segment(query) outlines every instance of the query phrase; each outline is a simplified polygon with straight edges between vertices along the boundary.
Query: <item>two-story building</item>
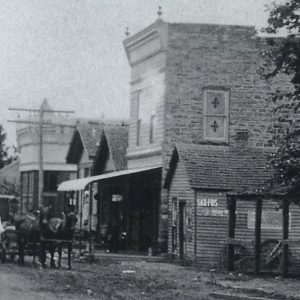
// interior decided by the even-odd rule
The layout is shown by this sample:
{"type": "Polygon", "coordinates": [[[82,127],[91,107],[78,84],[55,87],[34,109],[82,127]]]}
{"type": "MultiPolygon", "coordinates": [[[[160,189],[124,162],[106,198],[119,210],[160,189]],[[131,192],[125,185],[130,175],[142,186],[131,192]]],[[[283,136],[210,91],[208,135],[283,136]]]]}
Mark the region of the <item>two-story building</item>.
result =
{"type": "MultiPolygon", "coordinates": [[[[288,86],[288,81],[283,77],[271,83],[263,80],[257,71],[262,62],[260,54],[266,46],[265,39],[257,36],[254,27],[204,24],[182,24],[166,23],[160,18],[152,25],[125,39],[124,46],[131,69],[130,113],[127,155],[127,169],[108,173],[103,172],[79,182],[82,188],[87,188],[90,183],[98,181],[98,186],[109,185],[110,189],[99,190],[100,197],[119,204],[118,209],[107,212],[116,215],[122,227],[127,233],[127,248],[143,251],[151,248],[159,252],[169,252],[179,257],[196,261],[206,267],[213,266],[224,245],[228,223],[228,193],[237,193],[263,184],[271,177],[266,168],[268,157],[274,150],[269,142],[274,132],[272,126],[274,118],[270,104],[266,99],[277,86],[288,86]]],[[[245,201],[237,210],[237,236],[252,235],[254,228],[253,203],[245,201]]],[[[276,222],[280,208],[272,199],[268,199],[262,227],[264,237],[278,238],[280,224],[276,222]]],[[[292,234],[297,235],[299,230],[298,218],[299,208],[295,206],[292,213],[292,234]]]]}
{"type": "Polygon", "coordinates": [[[38,208],[38,205],[52,205],[54,211],[57,212],[61,211],[63,202],[59,197],[57,190],[58,184],[69,178],[70,174],[76,173],[76,164],[66,164],[65,158],[76,120],[71,120],[51,112],[51,108],[46,99],[42,104],[40,109],[44,109],[42,132],[40,132],[39,123],[39,114],[31,115],[25,122],[25,124],[17,124],[17,141],[20,154],[19,168],[20,174],[21,196],[21,201],[20,205],[22,211],[27,211],[38,208]],[[43,204],[39,200],[39,176],[40,164],[42,164],[43,176],[43,189],[42,193],[43,199],[43,204]]]}
{"type": "MultiPolygon", "coordinates": [[[[127,155],[129,168],[140,167],[159,167],[161,183],[156,186],[160,191],[152,200],[158,207],[159,216],[156,220],[157,242],[160,251],[168,251],[176,256],[199,262],[206,267],[215,266],[218,257],[226,245],[228,225],[228,193],[238,193],[243,190],[254,189],[263,184],[270,178],[270,172],[266,171],[269,156],[275,149],[271,147],[270,141],[274,132],[273,123],[274,117],[268,97],[278,86],[289,88],[288,80],[282,76],[272,82],[263,80],[257,71],[263,61],[260,53],[267,47],[265,38],[257,36],[254,27],[205,24],[177,24],[167,23],[159,18],[156,22],[125,40],[124,44],[131,70],[131,89],[129,139],[127,155]]],[[[281,232],[280,205],[272,198],[263,202],[266,210],[263,215],[262,238],[279,239],[281,232]]],[[[244,201],[236,207],[237,218],[236,229],[236,236],[254,238],[254,218],[255,202],[244,201]]],[[[297,237],[300,228],[298,222],[299,207],[294,204],[291,219],[291,236],[297,237]]],[[[147,185],[152,185],[148,178],[147,185]]]]}

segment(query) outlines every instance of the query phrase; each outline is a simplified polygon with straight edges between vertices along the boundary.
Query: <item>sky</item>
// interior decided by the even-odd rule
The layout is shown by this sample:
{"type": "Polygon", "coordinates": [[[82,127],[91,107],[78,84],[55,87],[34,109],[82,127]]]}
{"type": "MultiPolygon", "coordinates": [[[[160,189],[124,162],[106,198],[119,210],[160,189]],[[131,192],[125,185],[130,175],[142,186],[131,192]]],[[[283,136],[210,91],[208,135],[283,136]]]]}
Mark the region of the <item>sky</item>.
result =
{"type": "Polygon", "coordinates": [[[163,20],[173,23],[183,22],[253,25],[258,29],[266,25],[268,14],[264,5],[270,5],[274,0],[0,0],[0,121],[7,133],[7,145],[16,145],[15,136],[15,124],[6,122],[17,118],[17,113],[8,110],[9,107],[28,108],[38,108],[46,97],[52,109],[76,111],[73,117],[100,118],[108,119],[115,118],[127,119],[129,115],[129,95],[130,69],[123,46],[127,26],[132,35],[157,20],[158,7],[162,6],[163,20]]]}

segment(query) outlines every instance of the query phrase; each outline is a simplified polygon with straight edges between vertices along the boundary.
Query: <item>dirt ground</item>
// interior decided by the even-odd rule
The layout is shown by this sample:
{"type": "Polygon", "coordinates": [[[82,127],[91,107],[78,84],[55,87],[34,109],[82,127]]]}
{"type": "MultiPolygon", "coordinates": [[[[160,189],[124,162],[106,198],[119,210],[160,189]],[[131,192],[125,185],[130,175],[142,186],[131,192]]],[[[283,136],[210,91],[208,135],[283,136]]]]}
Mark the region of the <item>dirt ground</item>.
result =
{"type": "Polygon", "coordinates": [[[41,269],[33,266],[30,260],[26,261],[25,266],[20,266],[16,263],[8,263],[0,265],[0,299],[78,299],[194,299],[211,299],[207,294],[213,290],[217,290],[217,288],[197,280],[197,271],[192,269],[170,264],[139,261],[114,261],[106,259],[92,263],[75,261],[73,264],[73,269],[70,271],[65,268],[59,269],[41,269]]]}
{"type": "MultiPolygon", "coordinates": [[[[32,264],[31,259],[27,260],[25,266],[20,266],[16,263],[0,264],[0,299],[10,300],[19,299],[72,299],[76,300],[83,299],[203,299],[208,300],[213,298],[210,293],[243,294],[258,295],[253,289],[261,289],[260,296],[269,296],[268,299],[295,299],[300,293],[300,281],[296,279],[266,278],[258,278],[246,276],[239,274],[220,274],[213,272],[202,272],[193,268],[173,264],[141,261],[126,261],[110,259],[109,256],[90,264],[85,261],[73,260],[73,268],[70,272],[65,266],[61,269],[40,269],[32,264]],[[290,293],[287,297],[283,296],[284,291],[290,293]],[[244,290],[247,286],[249,290],[244,290]]],[[[66,267],[66,261],[62,262],[66,267]]]]}

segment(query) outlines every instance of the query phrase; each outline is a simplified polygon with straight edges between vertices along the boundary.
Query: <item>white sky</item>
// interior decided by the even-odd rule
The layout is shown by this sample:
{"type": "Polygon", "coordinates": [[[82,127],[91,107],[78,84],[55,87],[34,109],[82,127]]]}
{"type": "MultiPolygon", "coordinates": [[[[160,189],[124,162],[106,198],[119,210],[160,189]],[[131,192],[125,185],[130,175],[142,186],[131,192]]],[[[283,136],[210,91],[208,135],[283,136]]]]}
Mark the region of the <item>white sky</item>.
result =
{"type": "Polygon", "coordinates": [[[54,109],[76,110],[76,116],[99,118],[103,115],[107,118],[129,118],[129,91],[130,71],[122,42],[125,37],[126,26],[132,34],[142,29],[156,20],[158,5],[162,6],[164,20],[170,22],[217,23],[224,24],[254,25],[258,28],[265,26],[268,14],[265,10],[265,4],[271,4],[272,0],[84,0],[0,0],[0,123],[4,125],[8,135],[8,145],[15,144],[15,125],[6,121],[17,117],[15,112],[8,111],[8,107],[38,108],[44,98],[48,99],[50,106],[54,109]]]}

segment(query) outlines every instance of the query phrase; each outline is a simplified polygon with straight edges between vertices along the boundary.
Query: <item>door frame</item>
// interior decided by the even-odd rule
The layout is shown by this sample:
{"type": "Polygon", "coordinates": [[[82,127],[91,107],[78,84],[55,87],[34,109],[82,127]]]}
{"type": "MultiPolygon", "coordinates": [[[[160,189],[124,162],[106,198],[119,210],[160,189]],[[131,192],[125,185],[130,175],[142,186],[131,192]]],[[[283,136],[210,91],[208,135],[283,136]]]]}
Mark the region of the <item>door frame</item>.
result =
{"type": "Polygon", "coordinates": [[[186,222],[186,201],[184,201],[180,200],[178,209],[179,211],[179,222],[178,226],[179,228],[178,232],[179,236],[179,255],[181,260],[183,260],[185,255],[185,248],[186,234],[186,230],[185,226],[186,222]]]}

